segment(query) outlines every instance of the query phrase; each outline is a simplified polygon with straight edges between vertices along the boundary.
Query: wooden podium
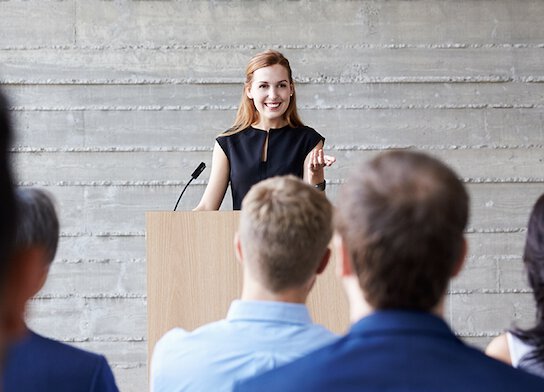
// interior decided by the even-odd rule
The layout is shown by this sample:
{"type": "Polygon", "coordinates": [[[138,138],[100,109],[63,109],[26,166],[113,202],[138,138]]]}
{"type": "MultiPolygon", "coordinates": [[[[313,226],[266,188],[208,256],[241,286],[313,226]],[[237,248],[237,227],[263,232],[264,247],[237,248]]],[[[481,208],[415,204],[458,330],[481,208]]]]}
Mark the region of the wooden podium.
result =
{"type": "MultiPolygon", "coordinates": [[[[242,269],[235,256],[233,239],[238,226],[239,211],[212,211],[208,212],[146,212],[147,289],[148,325],[148,357],[150,361],[153,348],[157,340],[170,329],[177,326],[191,331],[199,326],[225,317],[231,301],[239,297],[242,285],[242,269]]],[[[321,324],[338,333],[344,333],[349,328],[348,305],[341,287],[335,276],[335,260],[334,253],[324,273],[320,275],[308,301],[308,305],[314,321],[321,324]]]]}

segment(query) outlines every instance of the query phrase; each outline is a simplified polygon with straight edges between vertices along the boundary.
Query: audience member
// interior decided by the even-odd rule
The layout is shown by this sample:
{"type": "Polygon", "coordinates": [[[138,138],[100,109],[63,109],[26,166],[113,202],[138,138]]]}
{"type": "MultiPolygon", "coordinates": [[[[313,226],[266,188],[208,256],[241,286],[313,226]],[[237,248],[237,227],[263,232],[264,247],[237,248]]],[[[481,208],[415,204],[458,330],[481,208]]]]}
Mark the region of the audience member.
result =
{"type": "MultiPolygon", "coordinates": [[[[8,348],[3,379],[3,391],[46,392],[84,392],[94,391],[99,392],[118,391],[111,369],[103,356],[88,352],[39,335],[29,330],[23,339],[8,348]]],[[[41,190],[30,188],[16,190],[16,200],[18,212],[18,224],[15,236],[14,249],[18,256],[19,269],[25,273],[25,283],[20,289],[27,300],[38,292],[45,283],[50,266],[56,253],[59,235],[59,224],[53,203],[48,194],[41,190]]]]}
{"type": "Polygon", "coordinates": [[[544,194],[537,201],[531,213],[523,258],[528,277],[529,284],[532,289],[537,308],[537,325],[529,329],[513,329],[495,338],[487,348],[486,353],[513,366],[544,377],[544,194]]]}
{"type": "Polygon", "coordinates": [[[230,391],[235,381],[255,375],[293,360],[321,346],[332,342],[337,337],[321,326],[313,324],[305,304],[306,299],[318,275],[325,269],[330,255],[328,247],[332,234],[332,207],[324,194],[293,176],[271,178],[254,185],[243,200],[239,230],[235,238],[236,255],[243,267],[243,288],[241,298],[231,304],[226,319],[203,326],[192,332],[177,328],[170,331],[156,344],[151,365],[151,382],[153,391],[230,391]]]}
{"type": "Polygon", "coordinates": [[[437,160],[420,153],[404,151],[395,151],[382,154],[359,167],[343,188],[335,222],[340,236],[336,240],[339,271],[348,297],[354,325],[345,337],[292,363],[242,383],[236,390],[245,391],[523,391],[544,391],[544,380],[506,365],[466,345],[454,335],[443,319],[444,302],[449,280],[461,270],[466,251],[464,232],[468,219],[469,199],[466,190],[453,171],[437,160]]]}
{"type": "Polygon", "coordinates": [[[14,232],[16,225],[16,213],[12,181],[13,180],[8,155],[8,150],[11,145],[12,129],[8,111],[8,102],[0,91],[0,373],[2,367],[1,365],[6,344],[17,336],[21,335],[24,331],[23,313],[24,309],[24,301],[19,289],[21,280],[23,276],[17,267],[17,263],[13,263],[12,245],[14,232]]]}

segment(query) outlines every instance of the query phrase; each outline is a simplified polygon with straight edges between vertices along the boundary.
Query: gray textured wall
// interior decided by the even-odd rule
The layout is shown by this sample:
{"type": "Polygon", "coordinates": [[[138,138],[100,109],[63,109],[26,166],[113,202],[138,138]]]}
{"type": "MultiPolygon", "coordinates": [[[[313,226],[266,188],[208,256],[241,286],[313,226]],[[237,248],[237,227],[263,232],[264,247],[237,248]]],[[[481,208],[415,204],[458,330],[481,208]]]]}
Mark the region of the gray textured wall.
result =
{"type": "MultiPolygon", "coordinates": [[[[328,151],[339,159],[328,175],[331,199],[352,163],[393,147],[416,147],[440,157],[457,169],[471,192],[473,213],[469,228],[470,256],[463,275],[453,283],[448,301],[448,319],[460,336],[481,347],[514,320],[524,325],[532,324],[534,309],[524,278],[520,258],[530,206],[544,189],[543,105],[544,85],[544,2],[536,0],[410,1],[167,1],[9,0],[0,2],[0,81],[11,98],[19,136],[13,154],[21,184],[46,186],[59,200],[62,213],[62,243],[46,287],[31,304],[30,323],[36,330],[74,344],[106,354],[124,391],[146,390],[146,307],[144,211],[171,209],[189,174],[200,161],[210,162],[214,136],[231,124],[239,98],[244,66],[251,55],[270,46],[282,50],[293,64],[303,119],[326,136],[328,151]]],[[[209,170],[188,189],[180,209],[193,208],[203,191],[209,170]]]]}

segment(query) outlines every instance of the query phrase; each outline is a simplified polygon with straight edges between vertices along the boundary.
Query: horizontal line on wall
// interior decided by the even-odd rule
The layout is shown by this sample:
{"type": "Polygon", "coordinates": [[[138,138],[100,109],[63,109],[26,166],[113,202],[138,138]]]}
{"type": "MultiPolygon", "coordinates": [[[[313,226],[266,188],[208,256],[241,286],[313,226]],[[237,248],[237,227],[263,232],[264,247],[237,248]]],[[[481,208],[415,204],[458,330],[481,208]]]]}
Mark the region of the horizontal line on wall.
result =
{"type": "MultiPolygon", "coordinates": [[[[63,232],[59,236],[63,238],[92,237],[145,237],[145,231],[143,232],[109,232],[87,233],[76,232],[72,233],[68,232],[69,233],[63,232]]],[[[488,228],[484,229],[478,228],[470,227],[464,232],[467,234],[503,234],[526,233],[526,227],[514,228],[510,227],[500,228],[488,228]]]]}
{"type": "Polygon", "coordinates": [[[115,259],[114,258],[94,259],[89,258],[73,259],[68,259],[64,258],[62,259],[58,259],[54,260],[54,264],[145,264],[146,260],[147,259],[139,258],[115,259]]]}
{"type": "Polygon", "coordinates": [[[470,227],[465,230],[466,235],[467,234],[505,234],[522,233],[526,231],[526,227],[518,228],[490,228],[482,229],[471,227],[470,227]]]}
{"type": "Polygon", "coordinates": [[[454,332],[456,336],[462,338],[476,338],[481,337],[486,338],[491,337],[495,337],[499,335],[505,331],[500,330],[502,331],[492,332],[462,332],[464,333],[454,332]]]}
{"type": "MultiPolygon", "coordinates": [[[[82,147],[41,147],[20,146],[10,149],[10,152],[17,153],[124,153],[147,152],[212,152],[213,148],[209,146],[193,146],[189,147],[159,146],[146,147],[142,146],[116,146],[100,147],[96,146],[82,147]]],[[[510,145],[488,144],[456,145],[427,145],[399,144],[377,145],[373,144],[347,145],[331,144],[324,149],[327,151],[381,151],[403,149],[436,150],[515,150],[540,149],[544,148],[544,144],[528,144],[510,145]]]]}
{"type": "MultiPolygon", "coordinates": [[[[178,187],[187,185],[188,181],[177,181],[167,180],[163,181],[157,180],[127,181],[111,181],[60,181],[56,182],[46,181],[23,181],[16,184],[19,186],[37,186],[46,187],[50,186],[63,187],[178,187]]],[[[517,177],[499,178],[491,177],[489,178],[460,178],[464,183],[471,184],[537,184],[544,183],[544,177],[517,177]]],[[[345,179],[331,179],[327,178],[328,185],[341,185],[345,183],[345,179]]],[[[194,186],[206,186],[209,181],[201,180],[197,180],[190,183],[194,186]]]]}
{"type": "Polygon", "coordinates": [[[89,232],[61,232],[60,237],[68,238],[79,237],[145,237],[145,231],[139,231],[135,232],[99,232],[95,233],[89,232]]]}
{"type": "MultiPolygon", "coordinates": [[[[511,255],[487,255],[483,254],[485,255],[474,256],[472,255],[468,255],[467,258],[468,261],[475,263],[482,261],[488,261],[488,260],[500,262],[516,262],[521,261],[522,257],[520,253],[520,255],[515,254],[511,255]]],[[[496,234],[494,233],[487,233],[490,234],[496,234]]]]}
{"type": "Polygon", "coordinates": [[[504,289],[500,290],[488,289],[474,289],[452,290],[448,290],[448,295],[461,295],[484,294],[496,295],[507,294],[521,294],[532,293],[532,290],[525,288],[518,289],[504,289]]]}
{"type": "Polygon", "coordinates": [[[207,43],[189,45],[180,43],[172,43],[161,45],[146,44],[130,45],[13,45],[11,46],[7,45],[0,47],[0,51],[52,50],[72,51],[77,50],[112,51],[142,51],[187,50],[255,50],[278,49],[295,49],[302,50],[309,49],[313,50],[320,49],[332,50],[361,49],[383,49],[387,50],[404,49],[509,49],[544,48],[544,43],[481,43],[451,42],[449,43],[437,43],[415,44],[404,43],[390,44],[371,44],[367,43],[357,44],[306,44],[302,45],[294,44],[262,44],[258,45],[250,44],[229,45],[221,44],[215,45],[207,43]]]}
{"type": "Polygon", "coordinates": [[[71,299],[98,300],[104,299],[107,300],[111,299],[115,299],[132,300],[130,299],[147,300],[147,294],[125,293],[107,293],[85,294],[80,295],[73,293],[67,294],[40,294],[32,298],[31,300],[48,300],[71,299]]]}
{"type": "Polygon", "coordinates": [[[105,336],[94,336],[90,337],[73,337],[57,339],[56,340],[67,343],[87,343],[85,342],[94,343],[94,342],[101,343],[101,342],[108,343],[139,343],[147,341],[146,337],[142,336],[130,337],[132,336],[121,337],[115,336],[111,337],[105,336]]]}
{"type": "MultiPolygon", "coordinates": [[[[409,83],[501,83],[511,82],[538,83],[544,82],[544,76],[532,76],[514,77],[498,75],[479,75],[477,76],[437,76],[433,77],[399,76],[388,76],[376,77],[360,76],[356,78],[342,77],[330,77],[326,76],[318,77],[310,77],[294,78],[297,84],[382,84],[392,83],[396,84],[409,83]]],[[[24,78],[26,79],[0,79],[0,84],[9,85],[148,85],[187,84],[239,84],[243,83],[243,79],[213,78],[141,78],[143,79],[128,77],[130,78],[106,79],[50,79],[44,80],[24,78]]]]}
{"type": "MultiPolygon", "coordinates": [[[[89,111],[122,112],[143,112],[178,111],[182,112],[191,111],[234,111],[238,109],[238,106],[232,105],[201,105],[191,106],[173,105],[163,106],[157,105],[135,106],[99,106],[92,105],[88,106],[46,107],[48,106],[11,106],[10,110],[16,112],[58,112],[89,111]]],[[[412,105],[408,104],[404,105],[322,105],[318,106],[312,105],[299,105],[299,110],[396,110],[418,110],[441,109],[446,110],[489,109],[539,109],[544,108],[544,104],[508,104],[468,104],[458,105],[454,104],[438,105],[412,105]]]]}
{"type": "Polygon", "coordinates": [[[145,367],[147,367],[147,362],[123,362],[109,361],[110,366],[114,369],[137,369],[145,367]]]}

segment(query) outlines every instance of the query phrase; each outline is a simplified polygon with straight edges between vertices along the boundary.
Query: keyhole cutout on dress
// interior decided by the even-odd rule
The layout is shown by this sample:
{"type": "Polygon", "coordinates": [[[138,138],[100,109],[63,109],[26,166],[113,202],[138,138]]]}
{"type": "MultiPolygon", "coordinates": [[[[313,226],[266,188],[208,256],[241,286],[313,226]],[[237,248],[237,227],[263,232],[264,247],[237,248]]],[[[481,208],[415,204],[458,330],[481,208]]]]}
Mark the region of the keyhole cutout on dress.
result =
{"type": "Polygon", "coordinates": [[[266,132],[266,136],[262,149],[261,156],[261,160],[262,162],[266,162],[267,160],[267,155],[269,136],[269,132],[266,132]]]}

